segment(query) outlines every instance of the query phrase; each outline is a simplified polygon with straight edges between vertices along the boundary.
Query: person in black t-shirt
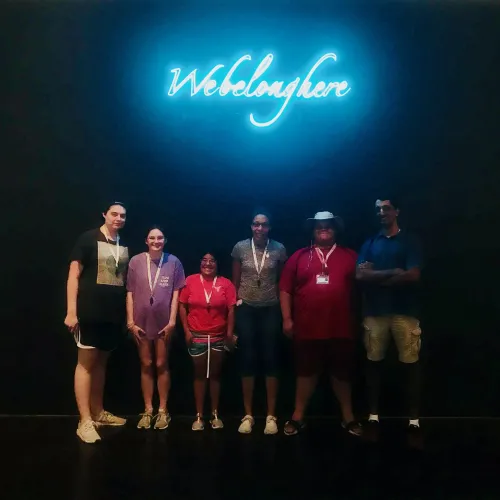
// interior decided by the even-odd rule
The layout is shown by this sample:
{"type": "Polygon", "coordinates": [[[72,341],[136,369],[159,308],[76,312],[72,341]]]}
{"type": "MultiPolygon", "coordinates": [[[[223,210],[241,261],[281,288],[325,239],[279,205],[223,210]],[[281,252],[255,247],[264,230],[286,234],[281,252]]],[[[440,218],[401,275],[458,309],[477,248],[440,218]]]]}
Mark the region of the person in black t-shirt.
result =
{"type": "Polygon", "coordinates": [[[102,425],[120,426],[125,424],[126,420],[111,414],[103,409],[103,397],[106,367],[109,353],[116,348],[125,334],[126,312],[126,291],[125,282],[129,258],[128,249],[120,239],[119,230],[124,226],[126,218],[126,209],[121,203],[115,202],[109,206],[103,214],[104,223],[100,228],[87,231],[81,235],[71,253],[67,289],[67,313],[64,323],[74,336],[78,349],[78,361],[75,372],[75,394],[80,416],[80,420],[77,430],[78,438],[87,443],[93,443],[101,439],[95,427],[102,425]]]}

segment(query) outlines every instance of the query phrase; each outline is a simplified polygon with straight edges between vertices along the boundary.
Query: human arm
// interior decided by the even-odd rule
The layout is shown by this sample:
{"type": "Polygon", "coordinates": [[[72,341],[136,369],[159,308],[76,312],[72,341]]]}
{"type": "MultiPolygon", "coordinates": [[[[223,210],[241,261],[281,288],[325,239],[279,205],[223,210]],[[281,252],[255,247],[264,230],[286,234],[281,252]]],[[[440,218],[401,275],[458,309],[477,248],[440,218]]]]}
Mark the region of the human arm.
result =
{"type": "Polygon", "coordinates": [[[373,270],[373,262],[370,260],[372,257],[370,252],[373,242],[372,238],[364,243],[360,251],[357,259],[356,274],[356,281],[381,283],[403,272],[405,270],[399,268],[382,270],[373,270]]]}
{"type": "Polygon", "coordinates": [[[234,259],[233,257],[232,266],[232,282],[236,289],[237,290],[239,290],[241,279],[241,261],[238,259],[234,259]]]}
{"type": "Polygon", "coordinates": [[[145,331],[141,328],[135,324],[133,311],[134,309],[134,304],[133,293],[129,291],[127,292],[126,301],[127,323],[127,329],[134,335],[134,339],[137,341],[141,340],[142,337],[145,336],[145,331]]]}
{"type": "Polygon", "coordinates": [[[166,338],[174,331],[176,324],[176,320],[178,311],[179,303],[179,290],[174,290],[172,297],[170,315],[168,324],[159,332],[159,336],[163,336],[166,338]]]}
{"type": "Polygon", "coordinates": [[[404,269],[397,268],[385,270],[373,270],[372,268],[373,264],[369,262],[364,262],[357,265],[356,274],[356,280],[363,282],[385,282],[390,279],[397,277],[406,271],[402,270],[404,269]]]}
{"type": "Polygon", "coordinates": [[[292,307],[292,295],[285,291],[281,290],[280,293],[280,304],[283,321],[283,332],[290,338],[293,334],[293,330],[292,307]]]}
{"type": "Polygon", "coordinates": [[[79,261],[72,261],[70,264],[67,282],[67,314],[64,323],[72,333],[78,327],[77,306],[77,298],[78,294],[79,280],[83,267],[79,261]]]}
{"type": "Polygon", "coordinates": [[[402,272],[382,283],[385,286],[395,286],[416,283],[420,281],[421,273],[421,269],[423,265],[422,247],[418,238],[409,234],[406,249],[405,270],[402,272]]]}
{"type": "Polygon", "coordinates": [[[280,289],[280,304],[283,322],[283,332],[290,338],[293,334],[293,327],[292,304],[295,287],[298,253],[295,253],[285,264],[281,275],[279,287],[280,289]]]}
{"type": "Polygon", "coordinates": [[[193,337],[188,324],[188,306],[185,302],[180,302],[178,307],[179,315],[184,332],[185,336],[186,343],[188,346],[191,342],[193,337]]]}

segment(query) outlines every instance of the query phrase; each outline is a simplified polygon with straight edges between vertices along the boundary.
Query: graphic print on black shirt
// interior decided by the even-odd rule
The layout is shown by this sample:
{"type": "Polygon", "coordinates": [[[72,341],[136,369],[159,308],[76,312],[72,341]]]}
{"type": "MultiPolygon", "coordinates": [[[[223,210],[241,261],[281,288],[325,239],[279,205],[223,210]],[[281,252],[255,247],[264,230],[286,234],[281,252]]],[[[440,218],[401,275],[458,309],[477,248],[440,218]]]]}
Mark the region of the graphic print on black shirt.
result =
{"type": "Polygon", "coordinates": [[[128,248],[120,238],[119,245],[119,252],[118,267],[115,260],[117,247],[115,241],[107,240],[104,234],[98,228],[83,233],[78,240],[71,254],[70,261],[79,261],[83,267],[79,280],[77,307],[77,315],[80,322],[119,323],[124,323],[126,316],[126,292],[125,283],[129,258],[128,248]]]}

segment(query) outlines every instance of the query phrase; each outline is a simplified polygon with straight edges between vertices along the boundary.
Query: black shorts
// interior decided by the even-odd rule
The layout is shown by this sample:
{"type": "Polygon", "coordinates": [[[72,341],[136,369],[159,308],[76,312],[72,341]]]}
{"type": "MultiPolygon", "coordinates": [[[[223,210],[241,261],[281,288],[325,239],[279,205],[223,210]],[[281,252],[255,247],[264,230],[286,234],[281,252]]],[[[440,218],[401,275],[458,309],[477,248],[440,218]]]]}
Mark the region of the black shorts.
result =
{"type": "Polygon", "coordinates": [[[98,349],[104,351],[112,351],[116,349],[125,337],[125,329],[122,324],[106,323],[80,323],[78,328],[74,335],[75,341],[78,347],[84,349],[98,349]]]}
{"type": "Polygon", "coordinates": [[[238,336],[237,344],[240,358],[240,367],[242,376],[254,376],[261,372],[267,376],[278,376],[280,369],[280,361],[279,340],[282,333],[281,322],[281,313],[279,305],[256,307],[243,303],[236,310],[236,332],[238,336]]]}

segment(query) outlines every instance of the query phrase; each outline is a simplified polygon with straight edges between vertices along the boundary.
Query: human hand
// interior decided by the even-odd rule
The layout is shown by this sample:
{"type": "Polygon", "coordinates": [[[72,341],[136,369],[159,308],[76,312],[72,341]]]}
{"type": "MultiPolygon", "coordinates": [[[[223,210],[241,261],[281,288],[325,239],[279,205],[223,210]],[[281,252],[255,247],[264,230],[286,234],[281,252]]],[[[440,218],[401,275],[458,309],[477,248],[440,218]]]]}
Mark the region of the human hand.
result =
{"type": "Polygon", "coordinates": [[[232,351],[236,346],[237,341],[237,337],[233,334],[229,334],[226,336],[225,343],[225,344],[228,350],[232,351]]]}
{"type": "Polygon", "coordinates": [[[158,336],[161,338],[163,338],[166,340],[173,332],[175,328],[175,323],[171,323],[169,322],[163,329],[158,332],[158,336]]]}
{"type": "Polygon", "coordinates": [[[191,332],[190,331],[186,331],[185,334],[185,341],[187,346],[189,347],[191,344],[193,340],[193,336],[191,332]]]}
{"type": "Polygon", "coordinates": [[[294,325],[293,320],[289,319],[283,321],[283,331],[285,335],[289,338],[291,338],[293,337],[294,329],[294,325]]]}
{"type": "Polygon", "coordinates": [[[373,263],[366,261],[359,263],[358,265],[358,269],[364,270],[369,269],[373,269],[373,263]]]}
{"type": "Polygon", "coordinates": [[[64,321],[65,326],[66,326],[71,333],[75,333],[78,327],[79,322],[77,317],[76,314],[67,314],[67,315],[64,321]]]}
{"type": "Polygon", "coordinates": [[[146,332],[143,329],[138,326],[134,324],[133,325],[129,327],[129,331],[133,334],[135,342],[139,342],[146,336],[146,332]]]}

